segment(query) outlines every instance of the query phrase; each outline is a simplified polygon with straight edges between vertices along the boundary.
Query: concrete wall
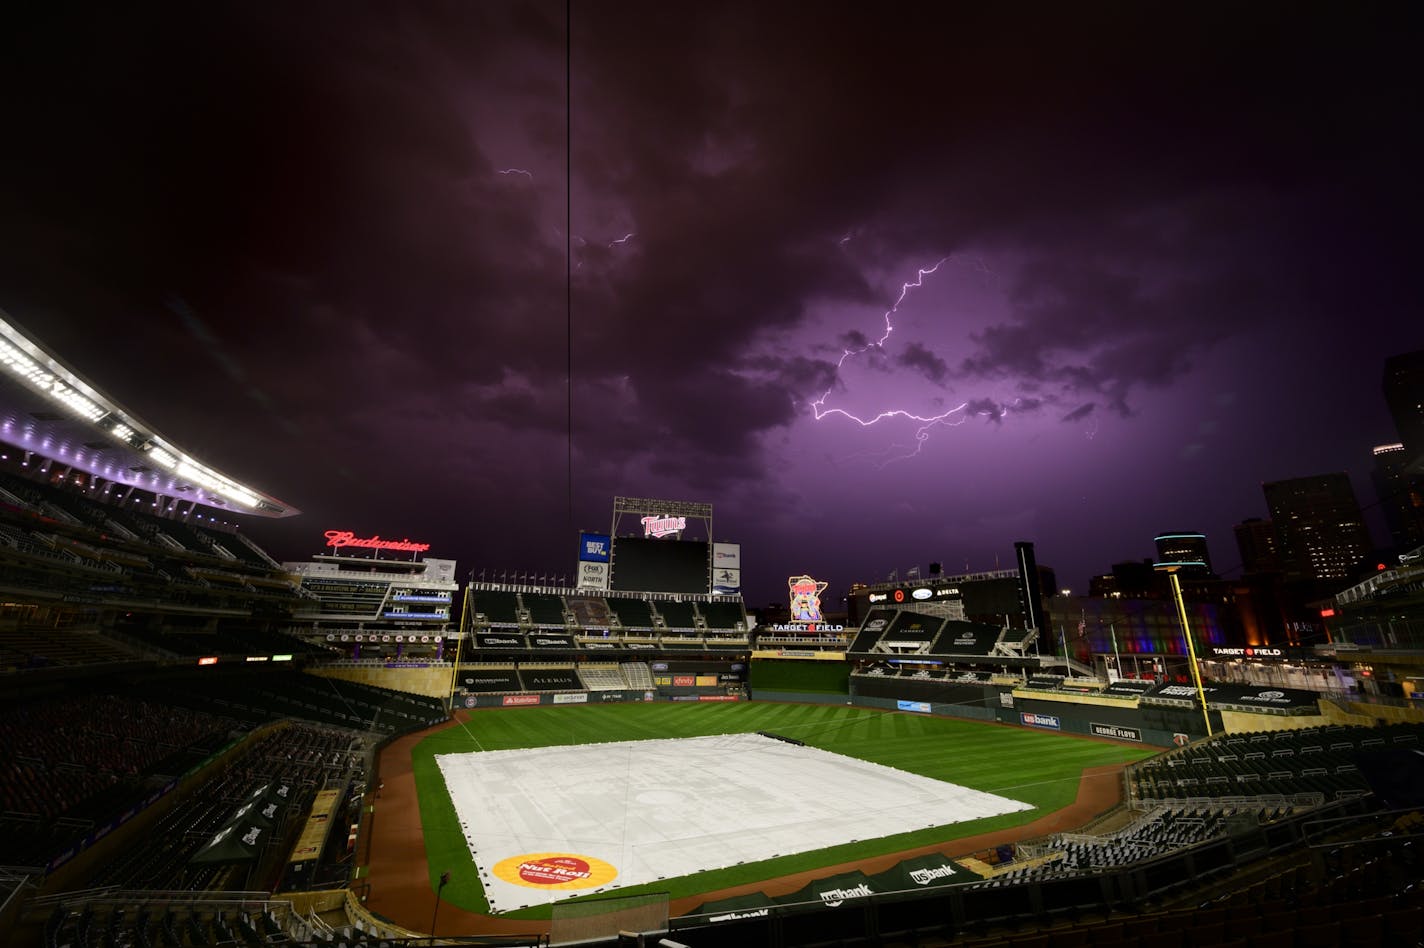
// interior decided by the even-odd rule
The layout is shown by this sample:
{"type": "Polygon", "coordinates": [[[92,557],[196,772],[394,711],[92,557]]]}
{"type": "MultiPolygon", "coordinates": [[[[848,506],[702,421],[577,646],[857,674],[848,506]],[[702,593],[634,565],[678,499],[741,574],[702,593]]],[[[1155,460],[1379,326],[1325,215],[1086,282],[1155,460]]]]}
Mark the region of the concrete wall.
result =
{"type": "Polygon", "coordinates": [[[1349,711],[1387,723],[1424,723],[1424,708],[1411,706],[1406,707],[1387,705],[1379,705],[1362,702],[1349,702],[1349,711]]]}
{"type": "Polygon", "coordinates": [[[306,669],[309,674],[353,682],[396,691],[443,699],[450,695],[452,667],[410,668],[387,668],[381,665],[353,666],[323,666],[306,669]]]}
{"type": "Polygon", "coordinates": [[[1301,715],[1281,716],[1238,711],[1222,710],[1221,715],[1223,728],[1226,733],[1268,732],[1287,731],[1326,726],[1333,723],[1356,723],[1373,724],[1372,720],[1342,722],[1334,721],[1324,715],[1301,715]]]}

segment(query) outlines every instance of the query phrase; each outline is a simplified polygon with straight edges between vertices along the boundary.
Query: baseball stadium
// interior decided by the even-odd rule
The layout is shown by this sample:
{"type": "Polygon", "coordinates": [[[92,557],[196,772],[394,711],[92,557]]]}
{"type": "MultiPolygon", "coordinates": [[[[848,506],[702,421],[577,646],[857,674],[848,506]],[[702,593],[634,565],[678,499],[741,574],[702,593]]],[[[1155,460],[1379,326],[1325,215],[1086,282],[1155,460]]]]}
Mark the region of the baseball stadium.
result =
{"type": "MultiPolygon", "coordinates": [[[[1239,645],[1208,603],[1118,612],[1110,646],[1093,644],[1083,609],[1065,610],[1031,543],[1009,539],[1016,568],[950,576],[940,569],[854,588],[844,614],[822,607],[826,583],[787,568],[785,612],[760,615],[742,600],[742,578],[759,553],[715,536],[710,502],[614,496],[607,530],[568,537],[567,575],[468,572],[418,538],[366,534],[354,523],[313,525],[311,560],[281,563],[248,535],[262,519],[300,516],[293,506],[203,463],[6,320],[0,324],[0,647],[5,765],[0,787],[0,932],[6,944],[50,948],[210,948],[435,945],[1098,946],[1417,944],[1424,932],[1419,846],[1422,714],[1406,702],[1368,702],[1300,680],[1201,675],[1239,645]]],[[[1342,659],[1338,651],[1309,657],[1317,681],[1342,659]]]]}

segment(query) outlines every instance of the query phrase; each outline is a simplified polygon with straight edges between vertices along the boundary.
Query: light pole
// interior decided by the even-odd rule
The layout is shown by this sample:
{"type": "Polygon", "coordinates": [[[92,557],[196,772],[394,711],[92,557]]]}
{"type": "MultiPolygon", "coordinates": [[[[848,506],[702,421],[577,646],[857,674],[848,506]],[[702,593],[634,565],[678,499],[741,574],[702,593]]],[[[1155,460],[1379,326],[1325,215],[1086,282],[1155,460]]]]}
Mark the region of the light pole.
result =
{"type": "Polygon", "coordinates": [[[441,892],[450,879],[450,872],[446,871],[441,874],[437,887],[436,893],[435,904],[430,932],[430,944],[433,945],[436,935],[436,928],[438,917],[438,912],[441,901],[441,892]]]}
{"type": "Polygon", "coordinates": [[[1172,590],[1188,651],[1191,675],[1198,694],[1206,729],[1207,736],[1211,737],[1213,733],[1191,633],[1178,575],[1179,564],[1165,565],[1160,564],[1156,567],[1168,573],[1172,590]]]}

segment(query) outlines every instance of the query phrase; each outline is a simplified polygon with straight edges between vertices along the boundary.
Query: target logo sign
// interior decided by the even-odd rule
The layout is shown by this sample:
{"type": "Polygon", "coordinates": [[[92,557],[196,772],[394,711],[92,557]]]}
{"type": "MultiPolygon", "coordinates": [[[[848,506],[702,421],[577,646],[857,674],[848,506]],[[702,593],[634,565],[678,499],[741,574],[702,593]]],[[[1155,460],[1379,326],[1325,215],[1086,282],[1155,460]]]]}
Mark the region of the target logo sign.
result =
{"type": "Polygon", "coordinates": [[[905,598],[905,592],[901,589],[896,589],[892,598],[898,603],[904,602],[905,598]]]}

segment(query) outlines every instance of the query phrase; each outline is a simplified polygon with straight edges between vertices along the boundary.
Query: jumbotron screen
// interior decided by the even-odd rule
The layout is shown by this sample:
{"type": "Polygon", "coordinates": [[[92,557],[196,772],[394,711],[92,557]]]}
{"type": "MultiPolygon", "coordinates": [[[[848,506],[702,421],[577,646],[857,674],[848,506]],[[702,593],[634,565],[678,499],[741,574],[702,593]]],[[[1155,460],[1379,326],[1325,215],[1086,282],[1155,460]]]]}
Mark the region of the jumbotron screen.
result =
{"type": "Polygon", "coordinates": [[[709,589],[710,544],[705,541],[686,541],[633,537],[615,537],[613,543],[611,589],[617,591],[637,591],[706,594],[709,589]]]}

